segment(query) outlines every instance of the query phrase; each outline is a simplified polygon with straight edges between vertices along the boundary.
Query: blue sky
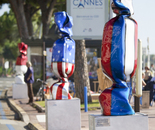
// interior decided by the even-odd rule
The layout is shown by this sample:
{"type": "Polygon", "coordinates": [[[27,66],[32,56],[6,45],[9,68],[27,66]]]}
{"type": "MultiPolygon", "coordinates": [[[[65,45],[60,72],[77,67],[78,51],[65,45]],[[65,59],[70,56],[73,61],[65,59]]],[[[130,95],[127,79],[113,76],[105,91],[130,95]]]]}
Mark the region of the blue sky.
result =
{"type": "MultiPolygon", "coordinates": [[[[138,38],[141,39],[142,43],[143,48],[144,47],[147,47],[147,37],[149,37],[149,42],[150,54],[155,54],[155,30],[154,32],[155,28],[154,24],[155,22],[155,16],[152,15],[154,15],[153,11],[155,4],[155,0],[133,0],[134,11],[134,15],[132,16],[138,23],[138,38]]],[[[0,17],[4,12],[5,11],[9,11],[9,9],[7,5],[5,4],[0,11],[0,17]]]]}
{"type": "Polygon", "coordinates": [[[2,9],[0,9],[0,16],[3,15],[3,14],[6,10],[8,13],[10,9],[9,9],[7,4],[4,4],[2,7],[2,9]]]}
{"type": "Polygon", "coordinates": [[[149,44],[150,54],[155,54],[155,34],[154,32],[155,28],[154,24],[155,19],[153,10],[155,5],[155,0],[133,0],[134,11],[134,15],[132,16],[138,23],[138,38],[141,39],[142,43],[143,48],[144,47],[147,47],[147,37],[149,37],[149,44]]]}

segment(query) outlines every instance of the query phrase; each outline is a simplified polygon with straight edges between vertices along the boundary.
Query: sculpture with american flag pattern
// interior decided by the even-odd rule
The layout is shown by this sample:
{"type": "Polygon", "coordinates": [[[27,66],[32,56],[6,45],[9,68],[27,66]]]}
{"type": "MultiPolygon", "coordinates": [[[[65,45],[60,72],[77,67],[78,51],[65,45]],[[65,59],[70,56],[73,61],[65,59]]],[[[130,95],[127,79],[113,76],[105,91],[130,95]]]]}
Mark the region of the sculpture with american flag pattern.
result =
{"type": "Polygon", "coordinates": [[[71,29],[73,24],[72,17],[70,17],[67,13],[63,11],[64,12],[59,12],[55,13],[54,19],[57,26],[59,30],[60,36],[61,38],[56,41],[55,42],[53,45],[53,49],[51,62],[51,66],[52,70],[54,73],[59,79],[59,81],[53,84],[50,88],[51,95],[53,100],[71,99],[72,98],[70,94],[69,93],[69,85],[68,78],[72,75],[74,71],[75,57],[75,41],[71,38],[72,34],[72,29],[71,29]]]}

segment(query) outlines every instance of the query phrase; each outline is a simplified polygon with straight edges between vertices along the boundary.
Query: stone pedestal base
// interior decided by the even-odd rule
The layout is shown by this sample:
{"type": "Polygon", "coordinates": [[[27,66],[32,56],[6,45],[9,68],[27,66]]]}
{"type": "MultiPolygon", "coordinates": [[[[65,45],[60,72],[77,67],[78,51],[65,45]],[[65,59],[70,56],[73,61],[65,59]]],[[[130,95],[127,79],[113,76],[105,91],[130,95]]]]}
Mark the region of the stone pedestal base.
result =
{"type": "Polygon", "coordinates": [[[81,118],[80,103],[80,99],[76,98],[75,99],[67,100],[56,100],[46,99],[46,126],[47,130],[80,130],[81,128],[81,118]]]}
{"type": "Polygon", "coordinates": [[[13,99],[19,99],[28,98],[28,94],[27,85],[25,84],[13,84],[13,99]]]}
{"type": "Polygon", "coordinates": [[[149,108],[150,104],[149,105],[150,99],[150,91],[143,91],[142,94],[142,108],[149,108]]]}
{"type": "Polygon", "coordinates": [[[89,115],[89,130],[117,130],[115,129],[120,130],[148,130],[148,116],[140,113],[136,113],[135,115],[119,116],[111,116],[95,115],[89,115]]]}

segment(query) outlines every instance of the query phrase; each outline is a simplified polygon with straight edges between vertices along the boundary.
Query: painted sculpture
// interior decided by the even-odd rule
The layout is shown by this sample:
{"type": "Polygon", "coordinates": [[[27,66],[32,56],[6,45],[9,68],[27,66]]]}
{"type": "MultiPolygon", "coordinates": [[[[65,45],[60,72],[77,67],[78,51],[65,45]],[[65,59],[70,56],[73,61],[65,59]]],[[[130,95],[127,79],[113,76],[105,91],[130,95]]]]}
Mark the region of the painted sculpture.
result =
{"type": "Polygon", "coordinates": [[[24,43],[22,42],[18,44],[18,46],[20,54],[17,58],[16,61],[16,67],[15,68],[16,72],[15,83],[20,84],[25,84],[24,79],[24,74],[26,73],[27,69],[26,63],[27,61],[27,50],[28,46],[24,43]]]}
{"type": "Polygon", "coordinates": [[[135,113],[129,103],[128,99],[129,93],[129,89],[126,82],[127,81],[134,75],[137,65],[137,41],[138,43],[137,34],[138,26],[136,21],[130,17],[133,13],[132,2],[132,0],[113,0],[112,4],[111,4],[113,11],[117,16],[109,20],[105,25],[103,34],[102,45],[101,56],[101,60],[103,71],[105,74],[113,80],[113,84],[112,87],[104,90],[99,97],[99,99],[101,106],[103,110],[103,114],[107,116],[127,115],[131,115],[135,113]]]}
{"type": "Polygon", "coordinates": [[[68,78],[72,75],[74,71],[75,57],[75,42],[72,38],[71,40],[72,33],[72,29],[71,28],[73,24],[72,19],[66,12],[57,12],[54,17],[55,21],[60,33],[60,38],[53,44],[53,48],[51,66],[52,70],[54,73],[59,79],[59,81],[53,84],[50,88],[51,95],[53,100],[71,99],[72,98],[70,94],[69,93],[69,85],[68,78]]]}

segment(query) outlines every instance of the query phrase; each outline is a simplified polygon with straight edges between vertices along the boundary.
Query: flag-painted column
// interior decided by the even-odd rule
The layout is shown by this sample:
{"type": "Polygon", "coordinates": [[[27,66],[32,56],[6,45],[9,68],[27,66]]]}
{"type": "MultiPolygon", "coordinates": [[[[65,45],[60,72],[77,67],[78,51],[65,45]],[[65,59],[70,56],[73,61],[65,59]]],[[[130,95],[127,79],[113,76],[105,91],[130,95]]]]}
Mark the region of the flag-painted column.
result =
{"type": "Polygon", "coordinates": [[[70,99],[72,98],[70,94],[69,93],[69,85],[68,78],[73,74],[75,66],[74,67],[75,61],[75,41],[71,38],[72,34],[72,29],[71,29],[73,24],[72,17],[71,17],[65,12],[57,12],[54,17],[55,21],[60,33],[60,38],[56,41],[55,42],[53,46],[53,50],[52,54],[51,65],[52,70],[54,73],[59,79],[59,81],[55,83],[51,86],[50,90],[52,97],[52,99],[57,100],[66,99],[70,99]]]}

